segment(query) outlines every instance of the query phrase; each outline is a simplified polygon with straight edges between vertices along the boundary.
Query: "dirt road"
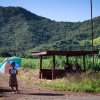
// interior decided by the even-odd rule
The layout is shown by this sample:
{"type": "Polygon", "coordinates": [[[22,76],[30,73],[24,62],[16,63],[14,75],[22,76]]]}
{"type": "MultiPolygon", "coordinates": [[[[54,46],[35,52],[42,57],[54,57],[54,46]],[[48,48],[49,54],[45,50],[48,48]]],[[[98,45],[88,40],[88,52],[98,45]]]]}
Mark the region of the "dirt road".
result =
{"type": "MultiPolygon", "coordinates": [[[[17,94],[12,94],[11,91],[10,87],[8,85],[9,75],[7,74],[1,74],[0,72],[0,100],[100,100],[100,93],[96,94],[77,92],[65,91],[55,91],[51,89],[45,88],[38,85],[34,84],[31,82],[23,82],[22,80],[18,79],[19,87],[19,92],[21,93],[17,94]]],[[[38,78],[37,81],[39,81],[38,78]]]]}

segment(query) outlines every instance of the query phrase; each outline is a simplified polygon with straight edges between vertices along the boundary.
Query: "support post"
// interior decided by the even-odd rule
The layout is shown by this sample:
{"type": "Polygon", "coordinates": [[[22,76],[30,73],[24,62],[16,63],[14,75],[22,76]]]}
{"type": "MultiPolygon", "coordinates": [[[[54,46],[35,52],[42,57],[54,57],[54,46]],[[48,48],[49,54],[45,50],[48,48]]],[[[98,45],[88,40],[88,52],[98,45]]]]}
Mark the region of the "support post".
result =
{"type": "Polygon", "coordinates": [[[86,71],[85,59],[85,55],[83,55],[83,59],[84,71],[86,71]]]}
{"type": "Polygon", "coordinates": [[[53,63],[52,74],[52,81],[55,77],[55,55],[53,55],[53,63]]]}
{"type": "Polygon", "coordinates": [[[43,78],[42,77],[42,56],[40,56],[40,68],[39,75],[39,79],[43,78]]]}
{"type": "MultiPolygon", "coordinates": [[[[64,67],[64,75],[66,75],[67,74],[66,65],[64,67]]],[[[68,56],[66,54],[66,63],[69,64],[68,60],[68,56]]],[[[69,66],[69,65],[68,64],[68,66],[69,66]]]]}
{"type": "Polygon", "coordinates": [[[66,61],[68,64],[68,56],[66,56],[66,61]]]}
{"type": "Polygon", "coordinates": [[[94,52],[93,54],[94,48],[93,38],[94,36],[93,30],[93,26],[92,13],[92,0],[90,0],[91,12],[91,29],[92,41],[92,66],[94,69],[94,52]]]}

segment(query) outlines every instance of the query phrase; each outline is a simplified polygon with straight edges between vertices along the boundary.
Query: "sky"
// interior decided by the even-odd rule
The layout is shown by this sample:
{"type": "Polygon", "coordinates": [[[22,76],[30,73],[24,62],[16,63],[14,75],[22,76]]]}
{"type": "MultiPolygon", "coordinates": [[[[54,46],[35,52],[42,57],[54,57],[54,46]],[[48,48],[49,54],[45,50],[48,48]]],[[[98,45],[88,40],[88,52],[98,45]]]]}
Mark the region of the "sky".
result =
{"type": "MultiPolygon", "coordinates": [[[[0,0],[0,6],[6,7],[10,6],[19,7],[17,6],[22,7],[27,10],[35,14],[43,17],[48,18],[52,20],[58,21],[71,22],[80,22],[78,21],[82,22],[86,20],[90,20],[91,19],[91,15],[90,0],[0,0]]],[[[92,0],[92,10],[93,8],[92,12],[93,18],[99,16],[100,16],[100,0],[92,0]]]]}

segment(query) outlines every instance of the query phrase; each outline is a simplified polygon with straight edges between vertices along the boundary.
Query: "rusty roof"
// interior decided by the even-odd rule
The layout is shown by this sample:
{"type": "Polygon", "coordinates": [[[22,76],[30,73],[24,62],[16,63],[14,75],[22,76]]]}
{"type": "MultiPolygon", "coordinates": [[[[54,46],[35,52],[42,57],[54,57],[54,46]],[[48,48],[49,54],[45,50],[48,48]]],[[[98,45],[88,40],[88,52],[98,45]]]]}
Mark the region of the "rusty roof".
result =
{"type": "MultiPolygon", "coordinates": [[[[31,52],[32,55],[37,55],[48,56],[55,55],[68,56],[80,56],[85,55],[92,54],[92,51],[66,51],[54,50],[55,51],[51,50],[50,51],[38,52],[31,52]]],[[[94,54],[98,54],[100,52],[98,51],[93,51],[94,54]]]]}

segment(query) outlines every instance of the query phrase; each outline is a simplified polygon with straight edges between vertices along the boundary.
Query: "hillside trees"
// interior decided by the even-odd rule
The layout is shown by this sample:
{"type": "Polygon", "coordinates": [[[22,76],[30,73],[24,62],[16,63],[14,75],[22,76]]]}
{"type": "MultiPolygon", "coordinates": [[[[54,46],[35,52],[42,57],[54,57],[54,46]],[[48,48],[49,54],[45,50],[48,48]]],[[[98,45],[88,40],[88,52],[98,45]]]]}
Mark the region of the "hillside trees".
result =
{"type": "MultiPolygon", "coordinates": [[[[28,11],[27,10],[20,7],[0,7],[0,50],[3,51],[4,49],[9,53],[13,55],[16,53],[18,55],[26,56],[29,55],[30,57],[30,52],[33,51],[55,50],[91,50],[91,45],[92,47],[91,40],[90,22],[89,20],[82,22],[59,22],[53,21],[49,19],[39,16],[28,11]]],[[[94,31],[94,49],[100,49],[99,39],[100,35],[100,27],[99,23],[100,21],[100,17],[97,17],[93,19],[94,31]]]]}

